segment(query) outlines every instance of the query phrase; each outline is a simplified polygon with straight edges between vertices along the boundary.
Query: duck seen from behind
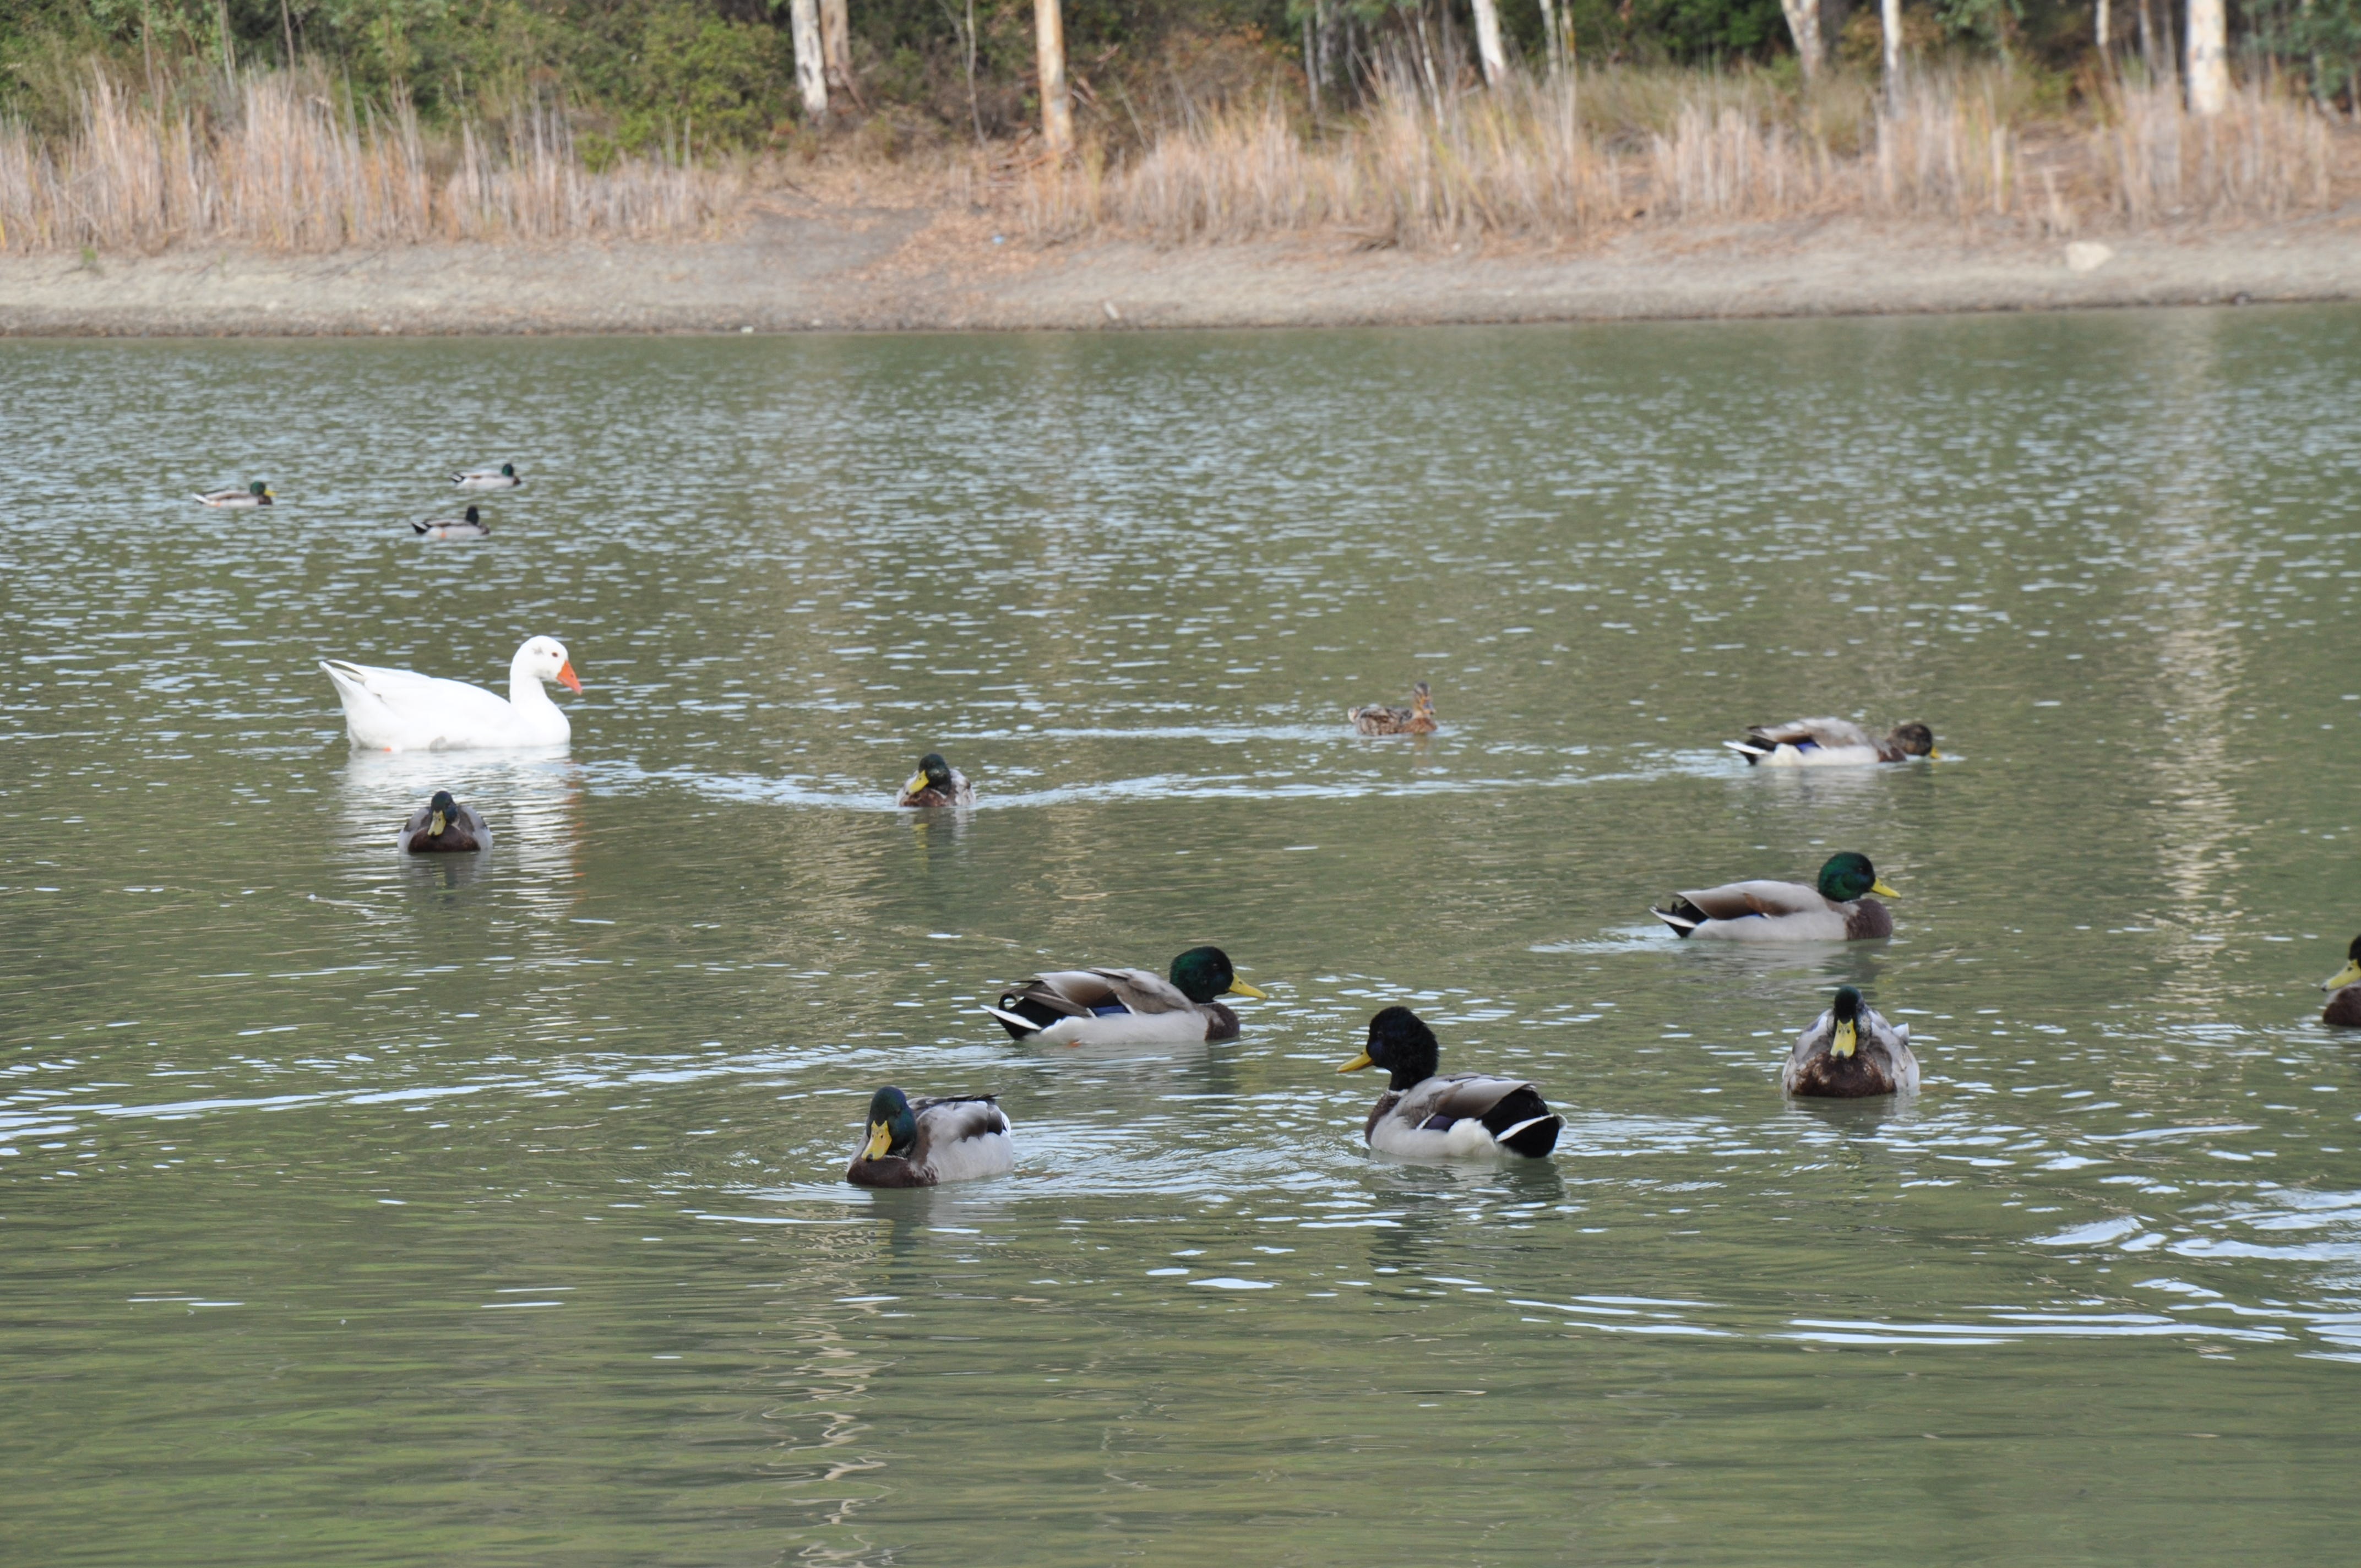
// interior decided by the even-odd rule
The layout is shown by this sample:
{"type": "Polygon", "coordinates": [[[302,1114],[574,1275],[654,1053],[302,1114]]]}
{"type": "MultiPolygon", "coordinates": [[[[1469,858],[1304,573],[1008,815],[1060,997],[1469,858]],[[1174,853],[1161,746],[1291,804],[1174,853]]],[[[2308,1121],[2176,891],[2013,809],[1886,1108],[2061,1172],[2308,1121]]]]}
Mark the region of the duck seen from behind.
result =
{"type": "Polygon", "coordinates": [[[400,847],[412,854],[489,850],[492,846],[492,834],[475,808],[460,805],[447,790],[436,790],[428,805],[420,808],[403,826],[397,839],[400,847]]]}
{"type": "Polygon", "coordinates": [[[1412,707],[1405,708],[1377,705],[1356,707],[1348,711],[1348,718],[1358,733],[1366,737],[1433,733],[1439,727],[1427,681],[1420,680],[1412,685],[1412,707]]]}
{"type": "Polygon", "coordinates": [[[2322,984],[2322,989],[2332,993],[2322,1015],[2323,1023],[2345,1026],[2361,1026],[2361,936],[2357,936],[2349,948],[2345,967],[2322,984]]]}
{"type": "Polygon", "coordinates": [[[1009,1120],[992,1096],[940,1097],[910,1101],[901,1089],[888,1085],[876,1091],[868,1108],[866,1142],[846,1170],[847,1181],[867,1188],[913,1188],[1005,1174],[1015,1168],[1009,1120]]]}
{"type": "Polygon", "coordinates": [[[895,803],[897,807],[923,808],[973,806],[973,788],[964,775],[950,767],[939,752],[929,752],[920,760],[917,773],[899,790],[895,803]]]}
{"type": "Polygon", "coordinates": [[[1747,881],[1676,894],[1667,905],[1649,911],[1683,938],[1780,941],[1832,941],[1878,939],[1893,935],[1891,912],[1868,894],[1900,896],[1879,878],[1870,860],[1857,852],[1846,851],[1832,856],[1820,870],[1816,886],[1766,880],[1747,881]]]}
{"type": "Polygon", "coordinates": [[[275,495],[264,481],[257,480],[243,488],[229,488],[199,494],[193,497],[199,503],[211,508],[245,508],[266,507],[275,504],[275,495]]]}
{"type": "Polygon", "coordinates": [[[1919,1068],[1908,1042],[1908,1025],[1893,1025],[1866,1003],[1857,989],[1847,985],[1837,990],[1832,1004],[1796,1040],[1780,1074],[1783,1092],[1799,1097],[1862,1098],[1916,1091],[1919,1086],[1919,1068]]]}
{"type": "Polygon", "coordinates": [[[1746,740],[1725,741],[1722,745],[1745,756],[1750,764],[1778,766],[1847,766],[1900,762],[1917,758],[1940,759],[1931,730],[1922,722],[1898,724],[1883,740],[1874,740],[1858,723],[1834,717],[1798,719],[1786,724],[1749,727],[1746,740]]]}
{"type": "Polygon", "coordinates": [[[546,636],[531,638],[520,646],[511,663],[509,699],[464,682],[334,660],[321,661],[343,705],[349,737],[355,746],[395,751],[559,747],[570,740],[570,722],[544,687],[554,681],[578,694],[584,689],[563,643],[546,636]]]}
{"type": "Polygon", "coordinates": [[[518,488],[523,483],[512,463],[502,463],[497,467],[479,467],[461,470],[450,476],[455,487],[470,489],[491,489],[518,488]]]}
{"type": "Polygon", "coordinates": [[[1390,1073],[1389,1087],[1373,1106],[1365,1124],[1365,1139],[1377,1151],[1415,1157],[1476,1157],[1507,1153],[1538,1159],[1552,1153],[1564,1124],[1530,1082],[1476,1074],[1439,1075],[1439,1043],[1429,1026],[1409,1008],[1397,1005],[1383,1009],[1371,1019],[1365,1050],[1336,1069],[1344,1074],[1376,1066],[1390,1073]]]}
{"type": "Polygon", "coordinates": [[[1268,1001],[1268,993],[1236,977],[1231,960],[1221,948],[1203,945],[1179,955],[1170,964],[1169,980],[1138,969],[1093,969],[1040,973],[1003,993],[997,1005],[984,1007],[1016,1039],[1076,1046],[1207,1042],[1235,1038],[1241,1026],[1235,1012],[1215,998],[1229,994],[1268,1001]]]}
{"type": "Polygon", "coordinates": [[[462,519],[437,519],[412,522],[415,533],[423,538],[438,541],[479,539],[488,536],[490,531],[489,525],[482,521],[478,506],[468,505],[462,519]]]}

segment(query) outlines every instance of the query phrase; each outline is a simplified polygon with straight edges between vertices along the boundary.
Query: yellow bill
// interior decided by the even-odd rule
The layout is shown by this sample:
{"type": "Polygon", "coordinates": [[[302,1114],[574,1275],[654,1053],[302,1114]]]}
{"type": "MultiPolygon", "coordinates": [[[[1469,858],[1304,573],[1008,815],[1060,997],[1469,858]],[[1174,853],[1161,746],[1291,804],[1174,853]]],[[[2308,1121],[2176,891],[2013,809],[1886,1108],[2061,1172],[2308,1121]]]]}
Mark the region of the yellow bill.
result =
{"type": "Polygon", "coordinates": [[[1237,995],[1260,1000],[1270,1000],[1267,992],[1246,981],[1235,978],[1228,989],[1226,994],[1237,995]]]}
{"type": "Polygon", "coordinates": [[[2361,960],[2350,960],[2345,968],[2322,985],[2321,989],[2331,992],[2337,991],[2353,984],[2361,983],[2361,960]]]}
{"type": "Polygon", "coordinates": [[[1835,1026],[1830,1051],[1832,1056],[1841,1058],[1850,1058],[1857,1049],[1858,1037],[1856,1025],[1850,1022],[1839,1022],[1835,1026]]]}
{"type": "Polygon", "coordinates": [[[928,786],[927,774],[922,771],[911,776],[904,787],[904,794],[917,794],[928,786]]]}
{"type": "Polygon", "coordinates": [[[869,1139],[862,1154],[863,1159],[874,1159],[884,1157],[891,1146],[892,1139],[892,1130],[889,1123],[879,1123],[872,1124],[869,1139]]]}
{"type": "Polygon", "coordinates": [[[1871,893],[1891,898],[1898,898],[1900,894],[1880,878],[1873,883],[1871,893]]]}
{"type": "Polygon", "coordinates": [[[1338,1068],[1336,1071],[1341,1074],[1361,1070],[1370,1067],[1374,1064],[1367,1052],[1363,1051],[1351,1060],[1338,1068]]]}
{"type": "Polygon", "coordinates": [[[432,814],[429,830],[430,836],[438,837],[444,833],[446,825],[444,814],[438,810],[432,814]]]}

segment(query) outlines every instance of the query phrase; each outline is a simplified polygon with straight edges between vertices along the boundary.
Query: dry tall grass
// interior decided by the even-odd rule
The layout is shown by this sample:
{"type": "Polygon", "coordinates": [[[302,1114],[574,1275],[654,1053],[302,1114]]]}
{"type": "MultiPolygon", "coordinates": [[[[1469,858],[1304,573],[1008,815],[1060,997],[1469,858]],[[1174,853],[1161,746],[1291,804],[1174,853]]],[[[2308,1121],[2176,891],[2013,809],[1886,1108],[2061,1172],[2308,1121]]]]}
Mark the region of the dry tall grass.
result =
{"type": "Polygon", "coordinates": [[[256,74],[235,82],[226,114],[139,104],[101,75],[83,93],[78,131],[62,146],[41,146],[17,126],[0,126],[0,249],[156,250],[176,243],[228,242],[281,250],[326,251],[348,246],[469,238],[662,237],[698,234],[738,203],[745,182],[740,174],[665,159],[625,159],[600,174],[585,170],[560,115],[520,115],[495,147],[477,126],[464,126],[456,148],[429,148],[406,104],[386,115],[337,109],[321,84],[280,74],[256,74]]]}
{"type": "Polygon", "coordinates": [[[1369,112],[1336,134],[1307,137],[1274,108],[1210,119],[1165,135],[1126,168],[1034,169],[1010,193],[1031,235],[1051,241],[1113,227],[1169,243],[1239,240],[1327,226],[1409,247],[1494,236],[1561,238],[1641,218],[1774,219],[1849,213],[2012,224],[2039,233],[2069,232],[2098,222],[2142,227],[2176,220],[2266,218],[2327,207],[2361,175],[2361,140],[2308,104],[2251,85],[2215,120],[2188,115],[2171,86],[2120,85],[2081,123],[2039,120],[2002,71],[1923,76],[1896,104],[1842,82],[1811,100],[1786,99],[1755,78],[1689,78],[1686,97],[1646,73],[1616,70],[1437,97],[1407,75],[1385,78],[1369,112]]]}

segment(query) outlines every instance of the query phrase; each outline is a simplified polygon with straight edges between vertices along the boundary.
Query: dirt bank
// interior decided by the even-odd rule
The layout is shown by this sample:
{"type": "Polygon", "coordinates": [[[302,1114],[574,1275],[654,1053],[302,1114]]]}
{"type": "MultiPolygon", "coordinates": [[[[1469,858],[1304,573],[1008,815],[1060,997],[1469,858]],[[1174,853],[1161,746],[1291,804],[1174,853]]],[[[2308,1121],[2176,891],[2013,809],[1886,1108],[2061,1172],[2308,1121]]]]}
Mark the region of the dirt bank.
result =
{"type": "Polygon", "coordinates": [[[1430,255],[1355,249],[1345,238],[1165,250],[1126,242],[1037,249],[994,235],[990,218],[914,210],[832,208],[761,215],[743,237],[691,244],[425,247],[309,257],[181,251],[152,257],[0,257],[0,333],[14,334],[316,334],[1154,328],[1718,318],[2361,299],[2361,219],[2348,216],[2251,228],[2110,238],[2105,258],[2077,270],[2062,244],[1967,237],[1958,230],[1832,222],[1639,230],[1578,249],[1430,255]]]}

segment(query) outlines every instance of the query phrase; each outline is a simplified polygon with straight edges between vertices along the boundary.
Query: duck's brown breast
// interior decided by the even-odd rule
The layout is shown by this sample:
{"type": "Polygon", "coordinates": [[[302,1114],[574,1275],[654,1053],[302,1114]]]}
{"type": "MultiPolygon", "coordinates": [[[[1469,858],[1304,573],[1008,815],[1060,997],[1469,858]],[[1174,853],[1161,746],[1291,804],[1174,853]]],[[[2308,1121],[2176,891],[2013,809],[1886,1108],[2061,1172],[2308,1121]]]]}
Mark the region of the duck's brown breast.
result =
{"type": "Polygon", "coordinates": [[[923,1170],[906,1158],[889,1156],[882,1158],[857,1157],[846,1170],[847,1180],[853,1184],[868,1188],[898,1189],[924,1187],[936,1184],[931,1170],[923,1170]]]}
{"type": "Polygon", "coordinates": [[[1846,916],[1846,939],[1850,940],[1882,939],[1892,936],[1894,928],[1891,914],[1883,904],[1872,898],[1864,897],[1855,901],[1846,916]]]}
{"type": "Polygon", "coordinates": [[[2332,994],[2322,1015],[2323,1022],[2334,1025],[2361,1027],[2361,984],[2345,987],[2332,994]]]}
{"type": "Polygon", "coordinates": [[[1790,1092],[1801,1096],[1833,1098],[1862,1098],[1895,1094],[1896,1087],[1881,1064],[1871,1060],[1864,1055],[1858,1053],[1846,1058],[1825,1054],[1809,1058],[1798,1072],[1790,1092]]]}

